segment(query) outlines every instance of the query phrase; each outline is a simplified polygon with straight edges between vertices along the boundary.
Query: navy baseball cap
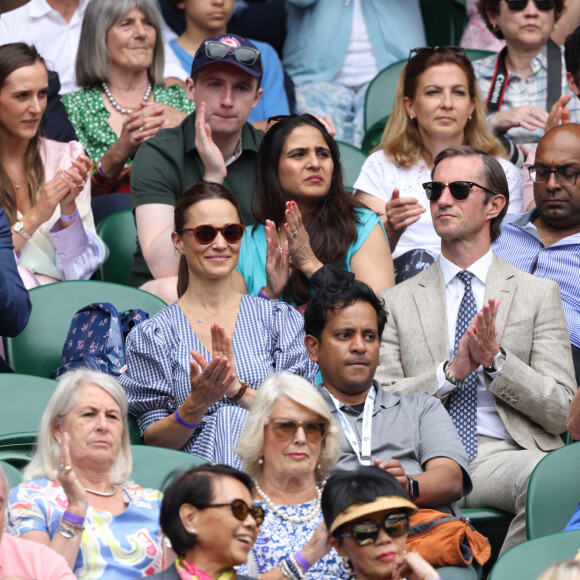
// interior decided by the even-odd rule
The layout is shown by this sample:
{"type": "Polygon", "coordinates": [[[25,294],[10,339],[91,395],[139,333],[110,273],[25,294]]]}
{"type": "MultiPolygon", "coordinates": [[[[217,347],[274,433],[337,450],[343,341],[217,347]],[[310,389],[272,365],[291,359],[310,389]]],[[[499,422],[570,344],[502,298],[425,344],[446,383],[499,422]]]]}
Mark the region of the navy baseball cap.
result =
{"type": "Polygon", "coordinates": [[[261,78],[263,74],[263,69],[260,51],[256,47],[250,40],[231,33],[227,33],[214,36],[207,39],[200,45],[195,54],[191,71],[191,76],[204,67],[215,62],[224,62],[236,66],[253,77],[257,78],[261,78]]]}

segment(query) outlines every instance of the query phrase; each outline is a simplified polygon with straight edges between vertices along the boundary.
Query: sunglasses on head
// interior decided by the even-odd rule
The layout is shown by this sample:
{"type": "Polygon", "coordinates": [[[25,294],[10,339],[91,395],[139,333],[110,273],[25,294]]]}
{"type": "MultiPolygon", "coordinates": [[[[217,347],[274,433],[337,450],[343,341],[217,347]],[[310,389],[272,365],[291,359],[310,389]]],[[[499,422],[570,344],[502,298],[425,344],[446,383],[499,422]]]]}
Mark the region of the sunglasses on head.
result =
{"type": "Polygon", "coordinates": [[[243,65],[250,66],[254,64],[260,55],[260,51],[254,48],[242,46],[233,47],[218,41],[206,41],[204,44],[205,54],[208,59],[217,60],[225,59],[229,54],[233,54],[236,61],[243,65]]]}
{"type": "Polygon", "coordinates": [[[221,233],[225,240],[231,244],[237,243],[243,236],[245,228],[242,224],[229,224],[222,227],[217,227],[210,225],[202,225],[195,228],[186,228],[178,230],[179,233],[191,232],[199,243],[206,245],[212,243],[216,238],[219,232],[221,233]]]}
{"type": "Polygon", "coordinates": [[[249,512],[259,527],[263,523],[265,515],[264,509],[260,506],[255,506],[249,507],[245,501],[241,499],[236,499],[229,503],[215,504],[207,505],[200,509],[216,508],[221,507],[230,507],[235,518],[244,522],[249,512]]]}
{"type": "Polygon", "coordinates": [[[434,52],[443,49],[447,49],[452,51],[461,56],[465,56],[466,55],[464,47],[452,46],[436,46],[434,47],[426,46],[423,47],[418,47],[410,50],[408,60],[410,60],[414,57],[420,54],[428,52],[434,52]]]}
{"type": "Polygon", "coordinates": [[[446,187],[448,187],[453,198],[458,201],[462,201],[467,199],[473,187],[477,187],[495,195],[504,195],[499,192],[491,190],[474,182],[466,181],[456,181],[451,183],[433,182],[427,182],[422,184],[429,201],[434,202],[438,201],[446,187]]]}
{"type": "Polygon", "coordinates": [[[291,419],[281,418],[267,418],[266,423],[271,429],[276,438],[282,440],[289,440],[294,438],[299,427],[303,428],[306,438],[312,442],[319,441],[324,438],[326,431],[326,422],[322,420],[318,419],[302,422],[295,421],[291,419]]]}
{"type": "MultiPolygon", "coordinates": [[[[511,11],[523,11],[527,6],[529,0],[504,0],[511,11]]],[[[549,11],[555,8],[555,0],[533,0],[538,10],[545,11],[549,11]]]]}
{"type": "Polygon", "coordinates": [[[374,544],[378,537],[380,529],[384,529],[389,536],[394,537],[400,537],[408,532],[409,524],[409,520],[407,514],[389,514],[380,525],[371,520],[364,520],[352,524],[350,533],[341,534],[335,537],[352,537],[353,541],[359,546],[365,546],[374,544]]]}

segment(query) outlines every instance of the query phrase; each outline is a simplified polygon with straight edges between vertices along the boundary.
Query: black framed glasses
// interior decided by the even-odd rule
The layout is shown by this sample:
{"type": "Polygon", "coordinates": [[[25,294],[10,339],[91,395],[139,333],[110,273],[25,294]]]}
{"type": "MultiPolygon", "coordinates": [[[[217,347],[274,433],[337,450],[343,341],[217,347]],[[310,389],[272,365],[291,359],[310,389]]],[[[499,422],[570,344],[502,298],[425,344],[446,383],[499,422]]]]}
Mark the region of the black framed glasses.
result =
{"type": "Polygon", "coordinates": [[[233,47],[218,41],[205,41],[204,46],[206,57],[213,60],[218,60],[225,59],[229,54],[233,54],[236,61],[243,65],[250,66],[254,64],[258,59],[260,55],[260,51],[251,47],[243,46],[233,47]]]}
{"type": "Polygon", "coordinates": [[[554,174],[557,183],[563,186],[575,186],[577,179],[577,177],[580,173],[580,171],[575,171],[565,166],[552,169],[539,164],[537,165],[533,165],[529,167],[529,175],[532,182],[541,184],[549,181],[551,174],[554,174]]]}
{"type": "MultiPolygon", "coordinates": [[[[529,0],[504,0],[511,11],[523,11],[527,6],[529,0]]],[[[555,0],[533,0],[538,10],[545,11],[549,11],[555,8],[555,0]]]]}
{"type": "Polygon", "coordinates": [[[335,537],[352,537],[353,541],[359,546],[365,546],[374,544],[378,537],[381,527],[390,536],[395,538],[400,537],[408,532],[409,524],[409,520],[407,514],[389,514],[380,525],[372,520],[364,520],[353,523],[350,532],[339,535],[335,537]]]}
{"type": "Polygon", "coordinates": [[[242,499],[236,499],[229,503],[210,504],[198,509],[203,509],[225,507],[230,507],[235,518],[241,521],[245,520],[248,514],[251,514],[258,527],[263,523],[265,516],[265,512],[263,508],[255,505],[251,507],[242,499]]]}
{"type": "Polygon", "coordinates": [[[495,195],[504,195],[500,192],[495,191],[470,181],[456,181],[451,183],[433,182],[427,182],[422,184],[429,201],[434,202],[438,201],[446,187],[448,187],[453,198],[458,201],[462,201],[467,199],[473,187],[477,187],[495,195]]]}
{"type": "Polygon", "coordinates": [[[245,230],[245,226],[233,223],[222,227],[217,227],[210,225],[201,225],[195,228],[185,228],[178,230],[178,233],[183,233],[188,232],[192,233],[197,241],[201,244],[207,245],[213,242],[220,232],[224,238],[228,243],[233,244],[239,242],[243,236],[245,230]]]}
{"type": "Polygon", "coordinates": [[[445,49],[451,50],[460,56],[466,56],[465,48],[457,46],[436,46],[434,47],[428,46],[412,48],[409,53],[408,61],[414,57],[420,54],[428,52],[434,52],[438,50],[445,49]]]}
{"type": "Polygon", "coordinates": [[[311,442],[316,442],[322,440],[326,433],[327,424],[326,421],[319,419],[302,422],[299,422],[291,419],[270,417],[266,420],[266,424],[270,427],[275,437],[281,440],[289,440],[294,438],[299,427],[303,428],[306,438],[311,442]]]}

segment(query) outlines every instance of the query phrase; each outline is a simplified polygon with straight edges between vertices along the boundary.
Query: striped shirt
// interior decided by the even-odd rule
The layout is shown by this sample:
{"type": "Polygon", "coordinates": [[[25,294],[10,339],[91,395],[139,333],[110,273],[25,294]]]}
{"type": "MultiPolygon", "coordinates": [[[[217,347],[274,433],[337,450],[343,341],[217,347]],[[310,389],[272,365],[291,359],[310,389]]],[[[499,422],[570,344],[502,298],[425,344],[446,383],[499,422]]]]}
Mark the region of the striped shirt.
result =
{"type": "MultiPolygon", "coordinates": [[[[212,357],[196,335],[177,303],[174,303],[137,326],[130,333],[126,342],[127,371],[118,378],[128,396],[130,412],[137,417],[141,435],[154,423],[173,413],[185,400],[190,392],[190,353],[192,349],[198,350],[209,363],[212,357]]],[[[313,384],[318,367],[309,358],[304,345],[303,318],[294,308],[283,302],[278,303],[243,294],[232,341],[238,377],[255,390],[273,372],[286,371],[302,376],[313,384]]],[[[225,397],[211,405],[200,424],[182,450],[199,455],[213,462],[225,463],[240,468],[242,463],[233,451],[244,425],[247,412],[236,403],[232,403],[225,397]]]]}
{"type": "MultiPolygon", "coordinates": [[[[508,81],[500,111],[512,109],[525,105],[529,105],[546,110],[548,80],[547,61],[547,45],[542,51],[531,60],[531,67],[532,71],[527,78],[523,79],[510,71],[508,81]]],[[[473,66],[480,89],[483,102],[486,103],[494,73],[497,55],[490,56],[473,62],[473,66]]],[[[536,144],[544,134],[544,130],[539,128],[532,132],[520,127],[514,127],[507,132],[507,136],[517,144],[536,144]]],[[[572,99],[568,105],[571,117],[571,122],[580,122],[580,101],[570,90],[567,84],[564,57],[564,49],[562,46],[562,76],[561,80],[562,94],[572,94],[572,99]]]]}
{"type": "Polygon", "coordinates": [[[553,280],[559,284],[562,297],[562,304],[570,335],[571,343],[580,348],[580,233],[569,236],[548,247],[543,244],[536,228],[532,223],[538,216],[538,210],[534,209],[519,216],[508,216],[503,222],[501,235],[492,245],[492,249],[497,255],[516,267],[539,277],[553,280]]]}

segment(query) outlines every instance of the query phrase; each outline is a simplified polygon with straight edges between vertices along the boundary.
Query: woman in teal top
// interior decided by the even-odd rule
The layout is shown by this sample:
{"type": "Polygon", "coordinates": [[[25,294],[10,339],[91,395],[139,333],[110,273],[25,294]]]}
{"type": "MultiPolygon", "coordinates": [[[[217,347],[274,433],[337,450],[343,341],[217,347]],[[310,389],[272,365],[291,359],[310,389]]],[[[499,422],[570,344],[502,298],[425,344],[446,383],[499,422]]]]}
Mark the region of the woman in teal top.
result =
{"type": "Polygon", "coordinates": [[[121,190],[129,182],[130,164],[140,144],[164,128],[177,126],[195,108],[181,86],[164,87],[163,75],[164,59],[162,34],[157,10],[152,0],[91,0],[85,10],[76,62],[76,76],[78,85],[84,87],[78,91],[64,95],[62,100],[79,140],[94,163],[91,173],[93,195],[121,190]]]}
{"type": "Polygon", "coordinates": [[[297,306],[308,302],[311,292],[309,279],[323,264],[330,263],[353,272],[357,278],[369,284],[376,292],[394,284],[392,259],[385,232],[376,214],[356,202],[344,189],[338,147],[321,122],[309,114],[286,116],[267,129],[256,161],[256,176],[252,205],[257,224],[246,230],[242,244],[238,269],[244,278],[245,287],[250,294],[270,299],[281,299],[297,306]]]}

